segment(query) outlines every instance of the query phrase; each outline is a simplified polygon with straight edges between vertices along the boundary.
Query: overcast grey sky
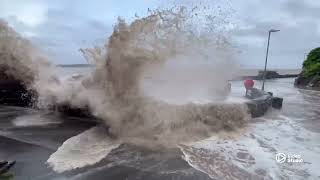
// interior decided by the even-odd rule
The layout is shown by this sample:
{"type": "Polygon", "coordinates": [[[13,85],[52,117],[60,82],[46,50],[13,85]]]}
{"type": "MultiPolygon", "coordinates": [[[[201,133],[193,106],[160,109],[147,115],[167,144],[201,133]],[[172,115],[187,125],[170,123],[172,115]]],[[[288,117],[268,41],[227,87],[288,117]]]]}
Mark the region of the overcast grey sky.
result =
{"type": "MultiPolygon", "coordinates": [[[[0,0],[0,18],[4,19],[21,34],[29,39],[49,55],[54,63],[59,64],[86,63],[79,52],[78,48],[89,47],[103,43],[112,30],[118,16],[128,19],[132,18],[136,13],[141,16],[147,13],[148,8],[153,9],[160,7],[169,7],[182,4],[196,5],[200,2],[196,0],[101,0],[0,0]]],[[[232,21],[236,26],[231,32],[234,46],[238,48],[240,53],[238,57],[241,63],[247,67],[262,67],[264,62],[267,39],[267,31],[271,28],[279,29],[282,31],[272,35],[270,50],[269,66],[275,68],[298,68],[300,67],[306,53],[312,49],[320,46],[320,0],[202,0],[203,3],[208,5],[227,4],[227,7],[232,9],[232,21]]]]}

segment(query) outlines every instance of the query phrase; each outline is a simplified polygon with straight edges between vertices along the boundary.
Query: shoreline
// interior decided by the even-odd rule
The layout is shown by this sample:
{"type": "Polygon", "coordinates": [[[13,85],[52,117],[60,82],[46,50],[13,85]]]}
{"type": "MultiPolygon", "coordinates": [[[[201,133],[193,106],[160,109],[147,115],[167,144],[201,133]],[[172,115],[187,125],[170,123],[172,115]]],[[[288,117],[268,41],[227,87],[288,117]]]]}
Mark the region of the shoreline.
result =
{"type": "MultiPolygon", "coordinates": [[[[253,75],[255,76],[240,76],[232,79],[232,81],[243,80],[247,79],[258,80],[263,80],[263,77],[262,77],[258,75],[253,75]]],[[[266,78],[266,80],[271,79],[276,79],[291,78],[296,78],[300,75],[298,74],[285,74],[281,75],[279,74],[278,76],[270,78],[266,78]]]]}

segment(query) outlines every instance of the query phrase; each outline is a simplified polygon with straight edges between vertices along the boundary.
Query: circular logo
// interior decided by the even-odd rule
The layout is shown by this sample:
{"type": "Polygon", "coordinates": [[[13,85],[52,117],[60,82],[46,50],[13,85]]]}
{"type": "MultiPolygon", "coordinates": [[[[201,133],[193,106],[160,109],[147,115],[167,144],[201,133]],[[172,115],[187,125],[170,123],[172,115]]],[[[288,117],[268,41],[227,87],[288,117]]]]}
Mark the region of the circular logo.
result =
{"type": "Polygon", "coordinates": [[[287,158],[286,154],[282,153],[278,153],[277,155],[276,153],[276,161],[279,163],[284,163],[285,162],[287,158]]]}

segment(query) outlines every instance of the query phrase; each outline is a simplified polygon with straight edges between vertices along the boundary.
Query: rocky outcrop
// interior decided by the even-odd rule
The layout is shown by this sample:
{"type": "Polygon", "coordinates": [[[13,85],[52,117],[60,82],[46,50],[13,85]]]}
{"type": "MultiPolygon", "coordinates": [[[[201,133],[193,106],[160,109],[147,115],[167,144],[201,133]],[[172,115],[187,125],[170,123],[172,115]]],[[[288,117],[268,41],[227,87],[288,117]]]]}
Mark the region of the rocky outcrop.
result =
{"type": "Polygon", "coordinates": [[[0,82],[0,103],[1,105],[20,106],[26,107],[28,106],[32,106],[33,98],[35,95],[32,91],[28,90],[27,89],[24,84],[17,80],[11,79],[1,79],[0,82]]]}
{"type": "Polygon", "coordinates": [[[303,63],[303,69],[302,71],[296,79],[295,81],[295,85],[296,87],[320,90],[320,47],[311,50],[306,59],[303,63]]]}
{"type": "Polygon", "coordinates": [[[2,176],[4,180],[6,173],[8,173],[10,169],[14,166],[16,162],[14,161],[0,161],[0,179],[2,179],[2,176]]]}
{"type": "MultiPolygon", "coordinates": [[[[12,79],[2,76],[0,76],[0,105],[16,106],[23,107],[34,107],[37,100],[37,93],[32,90],[27,89],[25,85],[20,81],[12,79]]],[[[96,118],[93,117],[89,111],[89,108],[86,107],[82,108],[75,108],[68,104],[58,104],[47,108],[50,109],[48,110],[59,112],[64,115],[78,117],[89,117],[97,121],[96,118]]]]}

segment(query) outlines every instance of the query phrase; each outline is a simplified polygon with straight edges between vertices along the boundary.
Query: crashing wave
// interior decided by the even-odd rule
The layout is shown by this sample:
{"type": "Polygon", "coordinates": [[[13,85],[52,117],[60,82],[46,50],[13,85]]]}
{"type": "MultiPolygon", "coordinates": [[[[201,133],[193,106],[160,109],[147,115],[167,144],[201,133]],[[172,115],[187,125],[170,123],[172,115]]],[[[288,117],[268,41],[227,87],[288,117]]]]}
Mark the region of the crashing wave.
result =
{"type": "Polygon", "coordinates": [[[189,103],[180,105],[172,104],[146,94],[141,86],[145,73],[163,68],[167,62],[183,61],[192,63],[197,62],[207,62],[214,67],[213,74],[209,77],[208,86],[212,91],[217,93],[223,91],[227,82],[232,76],[231,72],[234,67],[233,48],[225,35],[221,33],[221,28],[216,30],[217,25],[212,17],[198,17],[199,21],[194,20],[196,13],[182,7],[166,10],[150,12],[149,16],[135,20],[129,24],[120,18],[105,46],[91,49],[80,49],[88,61],[95,64],[95,70],[87,76],[79,76],[67,79],[58,79],[53,72],[49,63],[35,51],[29,42],[19,36],[6,23],[0,22],[1,37],[0,46],[1,63],[0,67],[7,76],[23,82],[29,88],[37,92],[37,107],[42,108],[49,108],[53,106],[66,105],[72,108],[77,108],[87,110],[106,125],[107,133],[104,128],[94,128],[68,140],[49,158],[48,162],[55,170],[59,172],[94,164],[103,159],[110,151],[121,143],[133,143],[152,146],[159,145],[172,147],[178,143],[198,140],[208,137],[221,130],[232,130],[244,126],[249,118],[245,104],[237,104],[217,102],[202,104],[189,103]],[[111,140],[109,134],[116,138],[111,140]],[[209,24],[205,18],[211,19],[209,24]],[[205,21],[205,25],[199,23],[205,21]]]}
{"type": "Polygon", "coordinates": [[[88,101],[90,111],[102,119],[109,128],[111,134],[123,139],[134,139],[138,138],[161,142],[161,144],[174,144],[181,141],[190,140],[208,136],[212,132],[227,128],[232,129],[243,126],[248,118],[246,107],[240,104],[228,104],[214,103],[203,105],[192,104],[176,105],[166,103],[160,99],[149,97],[144,93],[140,85],[145,73],[163,67],[166,62],[181,60],[186,61],[209,61],[217,69],[211,80],[215,88],[225,87],[228,79],[233,75],[226,68],[230,70],[234,67],[233,49],[225,36],[211,28],[198,29],[198,25],[191,21],[192,12],[183,7],[173,9],[153,12],[147,17],[136,20],[129,24],[120,19],[108,41],[103,48],[85,49],[81,50],[89,62],[95,62],[96,69],[92,76],[81,83],[89,89],[99,89],[99,94],[103,93],[103,97],[97,101],[88,101]]]}
{"type": "Polygon", "coordinates": [[[27,106],[33,105],[33,103],[36,103],[37,93],[41,91],[43,85],[48,84],[54,81],[58,81],[53,72],[52,66],[46,58],[38,51],[37,51],[29,41],[25,39],[16,32],[4,21],[0,19],[0,79],[3,84],[1,88],[8,88],[6,93],[2,93],[1,103],[7,104],[27,106]]]}
{"type": "Polygon", "coordinates": [[[172,145],[179,142],[202,138],[222,129],[233,129],[243,126],[249,117],[245,105],[235,104],[212,103],[199,105],[190,103],[182,105],[175,105],[167,103],[160,99],[148,96],[141,88],[141,82],[145,73],[162,68],[168,62],[180,61],[191,62],[208,62],[215,68],[209,83],[212,91],[221,92],[220,87],[225,87],[228,79],[232,76],[231,71],[235,67],[233,57],[233,48],[225,34],[221,33],[222,26],[220,19],[218,23],[214,22],[214,18],[206,16],[202,17],[195,11],[182,7],[165,10],[151,11],[149,16],[135,20],[129,24],[120,18],[105,46],[100,48],[86,49],[81,50],[88,61],[96,65],[95,70],[88,76],[69,79],[58,79],[52,72],[48,63],[34,49],[28,41],[20,37],[4,23],[1,24],[3,42],[8,43],[1,43],[1,66],[7,70],[6,74],[26,83],[28,87],[36,91],[38,96],[37,107],[46,108],[58,105],[66,105],[72,108],[87,109],[95,116],[103,120],[112,135],[127,141],[147,141],[172,145]],[[217,24],[221,26],[217,28],[217,24]]]}

